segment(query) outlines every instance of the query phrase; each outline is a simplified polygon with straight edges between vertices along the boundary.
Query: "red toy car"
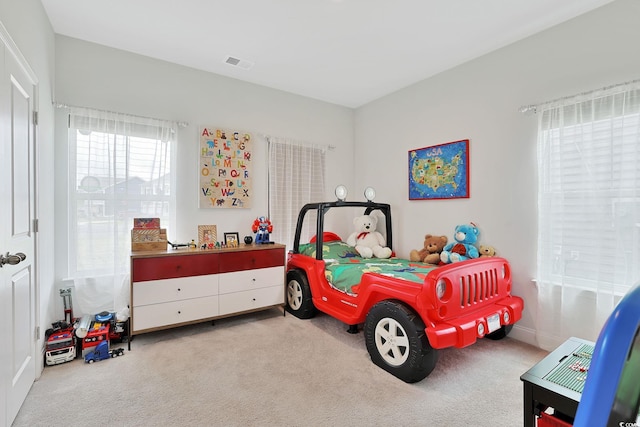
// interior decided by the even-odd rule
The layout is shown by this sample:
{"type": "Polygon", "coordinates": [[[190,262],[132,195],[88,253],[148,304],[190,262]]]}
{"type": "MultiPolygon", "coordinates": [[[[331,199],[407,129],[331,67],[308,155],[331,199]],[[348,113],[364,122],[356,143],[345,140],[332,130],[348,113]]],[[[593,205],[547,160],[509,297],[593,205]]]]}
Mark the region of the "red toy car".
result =
{"type": "Polygon", "coordinates": [[[422,380],[434,369],[437,361],[437,349],[452,347],[461,348],[475,343],[478,338],[502,339],[522,316],[523,299],[511,295],[511,273],[509,264],[505,259],[497,257],[478,258],[437,267],[432,265],[394,258],[388,259],[364,259],[334,233],[324,232],[325,215],[331,208],[364,208],[364,214],[379,213],[385,217],[387,246],[392,248],[391,214],[389,205],[380,203],[336,201],[306,204],[299,213],[293,249],[288,253],[287,268],[287,310],[300,319],[312,318],[318,309],[346,323],[351,333],[358,333],[358,325],[363,325],[367,349],[374,363],[404,381],[410,383],[422,380]],[[301,244],[300,240],[306,217],[309,212],[314,212],[316,235],[309,244],[301,244]]]}

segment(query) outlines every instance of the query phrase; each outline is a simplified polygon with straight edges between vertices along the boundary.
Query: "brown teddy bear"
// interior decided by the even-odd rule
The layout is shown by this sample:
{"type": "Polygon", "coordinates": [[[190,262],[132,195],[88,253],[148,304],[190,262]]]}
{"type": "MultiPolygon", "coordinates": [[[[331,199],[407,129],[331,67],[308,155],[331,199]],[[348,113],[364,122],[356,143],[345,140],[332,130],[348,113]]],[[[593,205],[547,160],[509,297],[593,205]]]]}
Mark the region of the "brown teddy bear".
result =
{"type": "Polygon", "coordinates": [[[495,250],[492,246],[484,245],[480,245],[479,250],[480,257],[491,257],[496,255],[496,251],[495,250]]]}
{"type": "Polygon", "coordinates": [[[440,254],[448,241],[447,236],[434,236],[430,234],[425,235],[423,249],[419,250],[412,250],[410,253],[410,261],[417,262],[421,262],[438,265],[440,261],[440,254]]]}

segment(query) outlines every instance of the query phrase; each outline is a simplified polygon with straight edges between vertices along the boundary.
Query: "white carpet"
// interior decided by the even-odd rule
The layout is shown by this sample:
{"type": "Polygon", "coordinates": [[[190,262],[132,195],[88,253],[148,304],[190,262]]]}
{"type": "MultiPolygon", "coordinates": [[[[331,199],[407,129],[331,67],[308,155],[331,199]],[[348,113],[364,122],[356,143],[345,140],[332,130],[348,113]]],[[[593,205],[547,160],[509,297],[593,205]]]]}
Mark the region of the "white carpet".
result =
{"type": "Polygon", "coordinates": [[[406,384],[373,364],[367,353],[362,332],[356,335],[348,334],[345,325],[322,313],[312,320],[301,320],[274,310],[226,319],[165,331],[136,336],[125,356],[88,364],[79,359],[65,364],[45,368],[43,376],[34,384],[13,426],[76,426],[99,425],[122,426],[378,426],[520,426],[523,418],[522,374],[545,356],[547,352],[509,338],[499,341],[481,340],[469,348],[442,350],[435,370],[424,380],[415,384],[406,384]]]}

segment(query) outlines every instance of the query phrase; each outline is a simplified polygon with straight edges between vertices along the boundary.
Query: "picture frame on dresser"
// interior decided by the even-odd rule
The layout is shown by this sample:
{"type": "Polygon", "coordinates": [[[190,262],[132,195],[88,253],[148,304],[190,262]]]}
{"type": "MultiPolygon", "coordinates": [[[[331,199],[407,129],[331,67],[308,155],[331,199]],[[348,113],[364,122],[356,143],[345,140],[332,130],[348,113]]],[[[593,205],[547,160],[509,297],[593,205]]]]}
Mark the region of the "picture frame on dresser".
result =
{"type": "Polygon", "coordinates": [[[200,247],[204,244],[205,246],[210,244],[215,245],[217,241],[217,225],[198,225],[198,247],[200,247]]]}
{"type": "Polygon", "coordinates": [[[237,232],[225,232],[224,235],[224,242],[227,247],[234,247],[239,245],[239,233],[237,232]]]}

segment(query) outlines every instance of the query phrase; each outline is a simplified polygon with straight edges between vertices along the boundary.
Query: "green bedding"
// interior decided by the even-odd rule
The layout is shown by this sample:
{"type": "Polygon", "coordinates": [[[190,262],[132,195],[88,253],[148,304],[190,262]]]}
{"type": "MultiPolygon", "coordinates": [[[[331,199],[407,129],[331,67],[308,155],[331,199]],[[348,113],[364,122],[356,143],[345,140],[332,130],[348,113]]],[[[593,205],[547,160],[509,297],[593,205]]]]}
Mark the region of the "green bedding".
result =
{"type": "MultiPolygon", "coordinates": [[[[328,242],[323,245],[323,258],[325,262],[325,276],[330,284],[337,289],[350,294],[356,294],[358,289],[353,287],[359,284],[362,274],[369,272],[385,275],[417,283],[423,283],[426,275],[437,266],[397,258],[385,259],[372,258],[368,259],[361,258],[354,248],[343,242],[328,242]]],[[[315,244],[308,244],[300,246],[300,253],[315,257],[315,244]]]]}

